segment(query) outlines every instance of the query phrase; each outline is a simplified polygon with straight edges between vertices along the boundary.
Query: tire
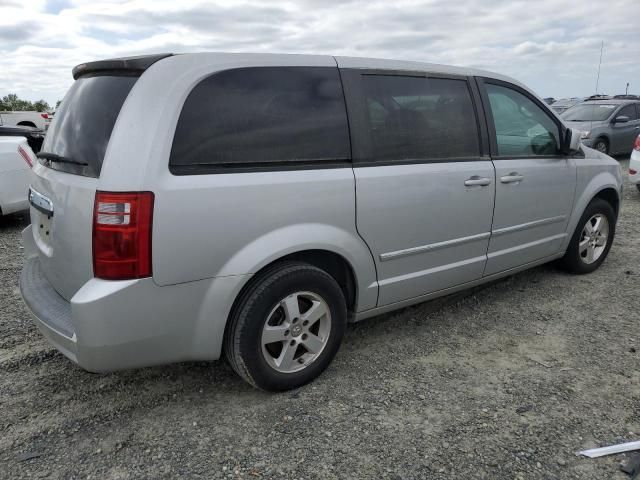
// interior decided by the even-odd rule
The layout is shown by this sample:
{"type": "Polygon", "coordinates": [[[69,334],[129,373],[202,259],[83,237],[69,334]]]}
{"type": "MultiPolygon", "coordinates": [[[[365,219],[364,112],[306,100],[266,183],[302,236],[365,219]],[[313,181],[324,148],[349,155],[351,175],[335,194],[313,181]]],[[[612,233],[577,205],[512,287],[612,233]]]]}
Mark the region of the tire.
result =
{"type": "Polygon", "coordinates": [[[599,138],[594,142],[593,147],[594,149],[602,153],[609,154],[609,144],[606,138],[599,138]]]}
{"type": "Polygon", "coordinates": [[[232,367],[242,378],[255,387],[268,391],[282,391],[297,388],[313,380],[321,374],[332,361],[339,348],[346,328],[347,312],[345,297],[340,287],[333,277],[323,270],[302,262],[283,262],[272,267],[257,276],[240,296],[233,308],[225,336],[224,348],[226,357],[232,367]],[[272,338],[277,339],[269,343],[272,338]]]}
{"type": "Polygon", "coordinates": [[[584,274],[593,272],[603,263],[608,254],[614,239],[615,231],[616,215],[611,204],[600,198],[596,198],[589,203],[582,216],[571,239],[565,255],[561,260],[563,267],[571,273],[584,274]],[[602,234],[607,235],[602,246],[602,235],[592,234],[593,241],[588,237],[587,228],[587,222],[591,223],[592,229],[596,218],[606,219],[606,223],[601,223],[602,234]],[[592,251],[594,256],[589,257],[592,251]],[[587,242],[586,250],[584,242],[587,242]],[[591,245],[595,245],[592,250],[591,245]]]}

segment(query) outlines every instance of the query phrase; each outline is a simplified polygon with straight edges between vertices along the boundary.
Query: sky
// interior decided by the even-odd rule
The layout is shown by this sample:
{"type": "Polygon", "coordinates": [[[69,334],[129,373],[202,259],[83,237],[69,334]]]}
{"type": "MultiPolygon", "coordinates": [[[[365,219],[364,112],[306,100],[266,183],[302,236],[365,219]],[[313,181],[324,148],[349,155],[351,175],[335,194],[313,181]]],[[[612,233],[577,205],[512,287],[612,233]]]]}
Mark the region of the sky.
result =
{"type": "Polygon", "coordinates": [[[0,96],[12,93],[32,101],[42,98],[52,104],[63,97],[72,82],[71,70],[77,64],[100,59],[161,52],[227,51],[232,52],[307,53],[401,59],[483,68],[517,78],[543,97],[587,96],[595,92],[601,41],[604,46],[598,93],[624,94],[626,83],[630,83],[629,93],[640,93],[640,0],[454,0],[338,0],[260,1],[137,0],[131,1],[40,0],[0,0],[0,96]]]}

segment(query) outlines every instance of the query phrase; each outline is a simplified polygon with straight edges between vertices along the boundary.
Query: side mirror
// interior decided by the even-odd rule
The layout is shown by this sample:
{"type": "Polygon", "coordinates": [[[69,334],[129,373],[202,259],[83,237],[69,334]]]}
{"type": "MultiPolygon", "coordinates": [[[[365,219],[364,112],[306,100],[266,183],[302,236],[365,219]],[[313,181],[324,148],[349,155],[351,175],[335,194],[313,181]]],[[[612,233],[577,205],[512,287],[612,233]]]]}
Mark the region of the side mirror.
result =
{"type": "Polygon", "coordinates": [[[564,141],[562,147],[562,154],[568,155],[576,152],[580,150],[581,140],[581,131],[577,129],[567,128],[565,134],[564,141]]]}
{"type": "Polygon", "coordinates": [[[620,115],[622,116],[618,116],[614,119],[613,123],[625,123],[629,122],[630,118],[628,116],[620,115]]]}

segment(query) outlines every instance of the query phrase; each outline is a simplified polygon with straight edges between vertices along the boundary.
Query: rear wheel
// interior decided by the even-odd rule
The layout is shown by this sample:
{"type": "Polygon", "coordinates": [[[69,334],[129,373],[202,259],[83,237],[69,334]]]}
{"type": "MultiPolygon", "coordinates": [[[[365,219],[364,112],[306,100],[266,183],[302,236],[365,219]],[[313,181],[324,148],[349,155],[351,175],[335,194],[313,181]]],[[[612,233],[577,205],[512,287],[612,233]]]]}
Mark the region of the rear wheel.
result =
{"type": "Polygon", "coordinates": [[[270,391],[280,391],[295,388],[310,382],[323,372],[335,356],[343,337],[346,325],[346,302],[340,286],[327,272],[307,264],[296,262],[287,262],[272,267],[257,277],[239,300],[232,313],[225,340],[225,354],[233,369],[248,382],[259,388],[270,391]]]}
{"type": "Polygon", "coordinates": [[[596,198],[587,206],[573,235],[566,253],[561,261],[565,268],[571,272],[581,274],[593,272],[603,263],[611,247],[615,233],[616,215],[611,205],[603,199],[596,198]]]}
{"type": "Polygon", "coordinates": [[[609,152],[609,146],[608,141],[604,138],[598,138],[594,144],[593,148],[602,153],[608,154],[609,152]]]}

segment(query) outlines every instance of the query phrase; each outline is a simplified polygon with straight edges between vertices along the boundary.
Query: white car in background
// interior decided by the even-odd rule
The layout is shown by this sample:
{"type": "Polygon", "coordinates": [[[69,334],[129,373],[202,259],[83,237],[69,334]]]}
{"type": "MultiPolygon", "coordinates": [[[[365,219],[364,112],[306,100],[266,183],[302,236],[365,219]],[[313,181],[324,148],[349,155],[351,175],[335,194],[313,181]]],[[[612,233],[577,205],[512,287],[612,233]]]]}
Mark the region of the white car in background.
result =
{"type": "Polygon", "coordinates": [[[6,111],[0,112],[0,125],[10,126],[13,125],[38,128],[46,132],[51,122],[54,114],[44,112],[30,111],[6,111]]]}
{"type": "Polygon", "coordinates": [[[635,141],[633,150],[632,151],[629,166],[629,178],[630,182],[635,184],[640,192],[640,136],[639,134],[635,141]]]}
{"type": "Polygon", "coordinates": [[[31,172],[31,168],[36,161],[36,157],[27,142],[27,139],[21,136],[0,136],[0,216],[29,209],[28,196],[28,192],[31,172]]]}

